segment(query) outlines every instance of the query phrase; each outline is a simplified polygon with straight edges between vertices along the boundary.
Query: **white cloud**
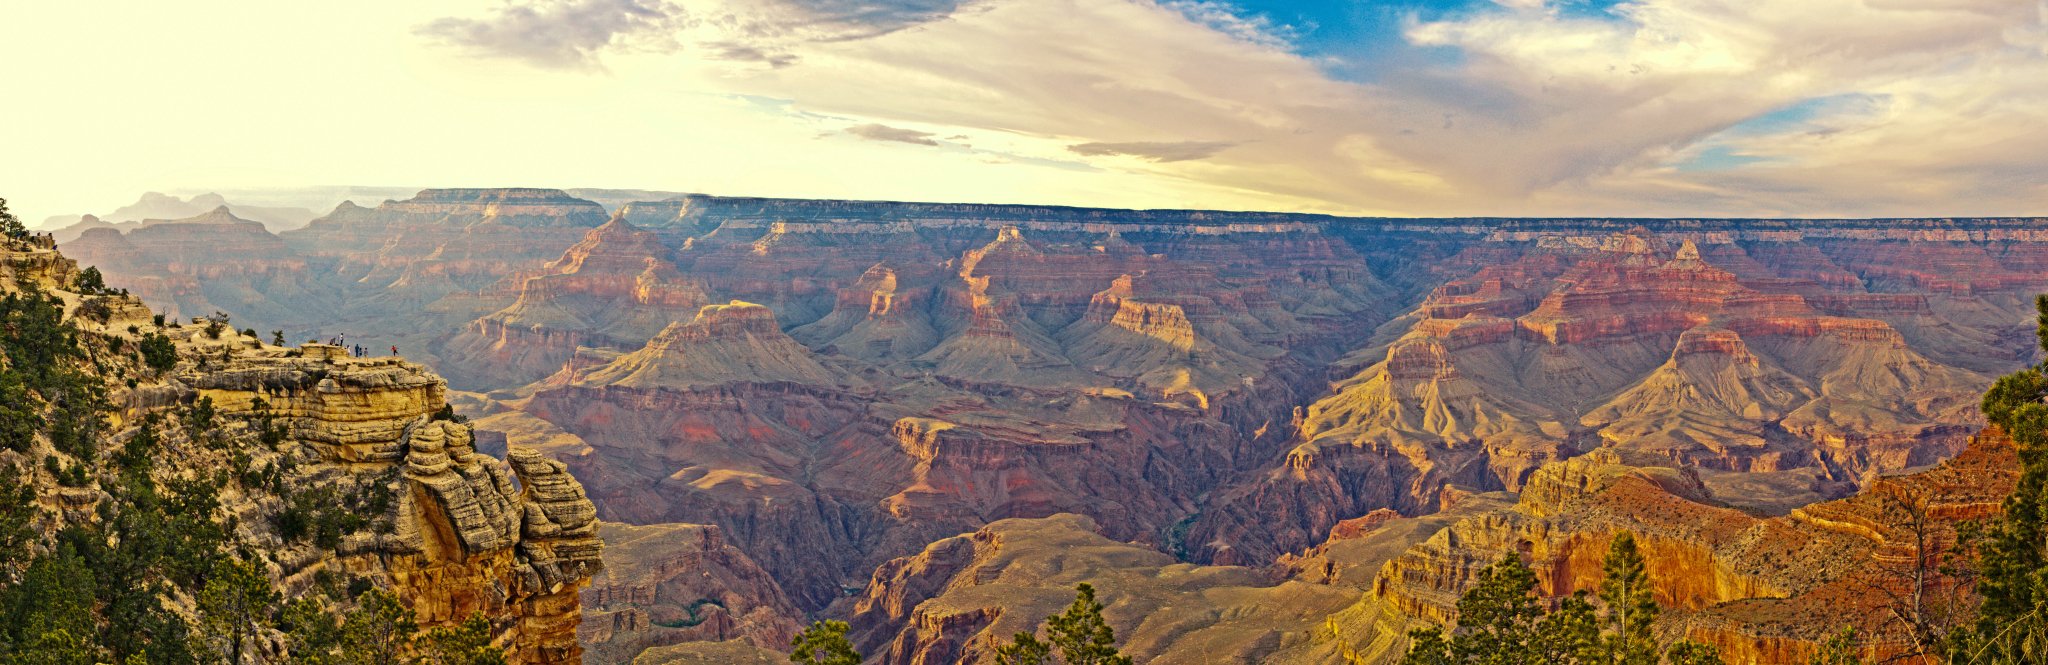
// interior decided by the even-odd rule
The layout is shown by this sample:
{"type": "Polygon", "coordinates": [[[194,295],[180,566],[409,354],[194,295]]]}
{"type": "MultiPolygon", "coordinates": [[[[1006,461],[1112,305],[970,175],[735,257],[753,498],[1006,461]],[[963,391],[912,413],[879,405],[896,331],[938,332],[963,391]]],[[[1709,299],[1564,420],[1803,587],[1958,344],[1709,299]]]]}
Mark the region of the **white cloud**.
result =
{"type": "Polygon", "coordinates": [[[1398,39],[1343,66],[1364,80],[1337,79],[1291,44],[1296,35],[1210,0],[461,0],[468,8],[382,0],[347,9],[256,10],[229,0],[206,0],[178,8],[139,6],[128,25],[96,25],[93,10],[49,3],[0,7],[0,52],[25,62],[54,51],[74,54],[20,72],[21,121],[0,127],[15,159],[0,172],[20,210],[42,215],[96,209],[80,203],[38,211],[45,190],[117,204],[146,189],[364,182],[647,186],[737,193],[1417,214],[1931,214],[2048,213],[2048,34],[2041,0],[1635,0],[1590,15],[1567,3],[1512,0],[1405,26],[1398,39]],[[941,145],[933,150],[816,137],[871,126],[851,136],[941,145]],[[139,116],[107,96],[158,103],[139,116]],[[86,41],[120,46],[76,51],[86,41]]]}
{"type": "Polygon", "coordinates": [[[538,0],[502,5],[486,18],[451,17],[438,19],[419,28],[420,34],[486,55],[510,58],[545,67],[570,68],[596,68],[600,51],[637,45],[658,49],[670,46],[673,33],[689,24],[683,8],[664,0],[538,0]]]}

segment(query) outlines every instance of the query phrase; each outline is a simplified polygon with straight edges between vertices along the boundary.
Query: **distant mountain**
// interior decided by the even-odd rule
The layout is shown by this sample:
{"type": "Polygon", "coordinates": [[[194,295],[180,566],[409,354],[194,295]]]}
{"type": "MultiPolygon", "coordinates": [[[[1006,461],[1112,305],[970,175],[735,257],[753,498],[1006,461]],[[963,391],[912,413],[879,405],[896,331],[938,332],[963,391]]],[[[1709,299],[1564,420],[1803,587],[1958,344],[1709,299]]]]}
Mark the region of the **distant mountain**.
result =
{"type": "Polygon", "coordinates": [[[628,203],[664,200],[688,195],[686,193],[657,190],[632,189],[576,188],[564,190],[572,196],[596,202],[610,211],[616,211],[628,203]]]}
{"type": "Polygon", "coordinates": [[[236,217],[262,223],[269,231],[278,232],[302,227],[320,214],[309,208],[288,206],[263,206],[231,202],[218,193],[199,194],[186,199],[157,192],[146,192],[135,202],[106,214],[62,215],[46,218],[40,228],[51,231],[60,243],[77,237],[87,229],[112,227],[124,230],[141,226],[153,220],[178,220],[202,215],[222,207],[228,208],[236,217]]]}

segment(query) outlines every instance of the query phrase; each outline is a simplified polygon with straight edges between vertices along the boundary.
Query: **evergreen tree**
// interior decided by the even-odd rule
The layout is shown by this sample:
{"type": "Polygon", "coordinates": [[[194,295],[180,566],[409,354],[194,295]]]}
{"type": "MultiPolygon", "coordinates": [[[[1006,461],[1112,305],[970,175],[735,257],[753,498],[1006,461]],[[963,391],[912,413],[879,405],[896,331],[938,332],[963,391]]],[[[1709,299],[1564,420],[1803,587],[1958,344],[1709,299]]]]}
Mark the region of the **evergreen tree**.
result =
{"type": "Polygon", "coordinates": [[[305,596],[293,600],[286,604],[279,614],[279,626],[285,634],[288,648],[292,656],[291,662],[309,665],[323,665],[338,662],[332,653],[341,642],[341,630],[335,616],[315,597],[305,596]]]}
{"type": "Polygon", "coordinates": [[[424,665],[506,665],[506,655],[503,650],[491,645],[491,624],[482,614],[472,614],[468,619],[454,626],[431,629],[419,637],[420,662],[424,665]]]}
{"type": "Polygon", "coordinates": [[[8,210],[7,200],[0,197],[0,235],[8,239],[21,240],[28,238],[30,234],[19,218],[8,210]]]}
{"type": "Polygon", "coordinates": [[[248,562],[223,559],[215,565],[211,575],[197,596],[199,627],[209,646],[224,662],[240,664],[256,631],[268,625],[271,613],[278,600],[278,594],[272,587],[267,575],[248,562]]]}
{"type": "Polygon", "coordinates": [[[103,276],[100,270],[92,266],[88,266],[80,271],[74,280],[73,289],[84,295],[100,295],[108,291],[103,276]]]}
{"type": "MultiPolygon", "coordinates": [[[[1976,588],[1983,598],[1976,627],[1960,637],[1957,651],[1969,662],[2002,663],[2039,662],[2048,658],[2048,406],[2042,402],[2048,383],[2040,368],[2029,368],[2001,377],[1985,395],[1980,407],[1989,421],[2005,430],[2017,445],[2023,471],[2015,490],[2004,502],[2002,516],[1983,526],[1979,562],[1981,577],[1976,588]]],[[[2048,294],[2036,299],[2039,342],[2048,351],[2048,294]]]]}
{"type": "Polygon", "coordinates": [[[41,511],[36,502],[36,492],[31,483],[20,482],[20,472],[10,466],[0,468],[0,584],[15,580],[18,566],[27,562],[30,553],[27,546],[38,536],[30,527],[41,511]]]}
{"type": "Polygon", "coordinates": [[[996,662],[1000,665],[1044,665],[1051,658],[1051,646],[1039,640],[1032,633],[1018,632],[1010,643],[998,647],[995,652],[996,662]]]}
{"type": "Polygon", "coordinates": [[[1603,662],[1618,665],[1656,665],[1659,659],[1659,646],[1651,628],[1658,611],[1648,573],[1632,533],[1624,531],[1615,537],[1602,564],[1603,576],[1598,595],[1607,607],[1607,627],[1610,632],[1602,640],[1603,662]]]}
{"type": "Polygon", "coordinates": [[[1041,626],[1048,636],[1046,641],[1039,640],[1033,632],[1018,632],[1009,643],[998,647],[995,652],[996,661],[1003,665],[1043,665],[1059,661],[1068,665],[1130,665],[1131,657],[1121,655],[1115,647],[1114,631],[1102,616],[1103,605],[1097,601],[1093,585],[1082,583],[1076,586],[1077,597],[1062,613],[1048,617],[1041,626]],[[1060,657],[1057,661],[1052,657],[1056,648],[1060,657]]]}
{"type": "MultiPolygon", "coordinates": [[[[1615,537],[1603,562],[1604,577],[1598,593],[1606,615],[1582,591],[1560,601],[1555,609],[1546,611],[1537,595],[1537,576],[1512,552],[1482,571],[1476,584],[1461,597],[1457,605],[1458,627],[1449,631],[1435,627],[1412,631],[1404,665],[1440,665],[1481,663],[1489,665],[1528,665],[1566,663],[1593,665],[1656,665],[1664,655],[1651,629],[1658,611],[1651,581],[1633,535],[1625,532],[1615,537]]],[[[1719,664],[1718,651],[1704,645],[1682,642],[1673,645],[1669,657],[1686,659],[1687,665],[1719,664]]]]}
{"type": "Polygon", "coordinates": [[[1452,642],[1452,655],[1460,662],[1532,663],[1530,656],[1536,625],[1544,613],[1534,594],[1537,578],[1517,554],[1509,553],[1498,562],[1483,570],[1477,585],[1458,601],[1459,633],[1452,642]]]}
{"type": "Polygon", "coordinates": [[[1665,655],[1670,665],[1725,665],[1718,648],[1710,645],[1687,641],[1681,641],[1673,644],[1665,655]]]}
{"type": "Polygon", "coordinates": [[[1076,586],[1077,596],[1065,611],[1046,620],[1049,645],[1058,649],[1066,665],[1129,665],[1132,661],[1129,657],[1120,655],[1115,647],[1114,631],[1106,622],[1101,613],[1105,606],[1097,602],[1093,585],[1082,583],[1076,586]]]}
{"type": "Polygon", "coordinates": [[[1450,665],[1456,662],[1451,656],[1452,645],[1445,637],[1442,627],[1432,626],[1427,628],[1413,630],[1409,633],[1410,643],[1409,648],[1399,665],[1450,665]]]}
{"type": "Polygon", "coordinates": [[[0,449],[24,452],[32,445],[35,435],[42,427],[41,403],[29,391],[21,376],[7,368],[0,366],[0,449]]]}
{"type": "Polygon", "coordinates": [[[1604,654],[1600,619],[1594,606],[1583,591],[1561,601],[1558,608],[1544,616],[1536,626],[1530,641],[1529,657],[1536,663],[1592,663],[1603,662],[1604,654]]]}
{"type": "Polygon", "coordinates": [[[419,630],[413,614],[398,596],[382,589],[371,589],[358,598],[360,606],[347,614],[340,628],[338,644],[340,653],[345,659],[336,662],[364,665],[400,665],[419,630]]]}
{"type": "Polygon", "coordinates": [[[1458,626],[1447,641],[1441,628],[1430,628],[1411,632],[1411,646],[1403,665],[1428,665],[1442,663],[1484,663],[1510,665],[1542,663],[1537,651],[1552,651],[1548,644],[1538,644],[1537,631],[1545,613],[1534,594],[1536,577],[1515,553],[1510,553],[1481,571],[1478,582],[1461,597],[1457,604],[1458,626]]]}
{"type": "Polygon", "coordinates": [[[85,665],[97,662],[100,655],[90,641],[97,632],[92,613],[97,583],[93,568],[68,545],[60,545],[58,550],[35,560],[24,571],[20,581],[0,594],[0,611],[6,621],[0,623],[0,644],[14,644],[13,654],[3,654],[8,661],[51,663],[78,663],[85,665]]]}
{"type": "Polygon", "coordinates": [[[102,661],[98,650],[83,637],[64,628],[49,629],[32,629],[32,634],[17,648],[7,655],[7,663],[22,665],[96,665],[102,661]]]}
{"type": "Polygon", "coordinates": [[[815,622],[792,640],[793,649],[789,657],[789,662],[807,665],[859,665],[862,657],[846,637],[849,626],[844,621],[827,620],[815,622]]]}
{"type": "Polygon", "coordinates": [[[1862,665],[1855,634],[1854,627],[1845,627],[1824,643],[1818,653],[1809,661],[1809,665],[1862,665]]]}

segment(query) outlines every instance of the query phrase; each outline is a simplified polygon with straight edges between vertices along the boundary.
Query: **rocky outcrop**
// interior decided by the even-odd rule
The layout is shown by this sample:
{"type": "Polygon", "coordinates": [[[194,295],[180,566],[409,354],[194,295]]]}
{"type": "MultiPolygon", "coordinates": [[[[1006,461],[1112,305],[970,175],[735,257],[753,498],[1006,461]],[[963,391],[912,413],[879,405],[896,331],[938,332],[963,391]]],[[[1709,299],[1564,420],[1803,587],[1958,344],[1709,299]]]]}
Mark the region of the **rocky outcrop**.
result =
{"type": "Polygon", "coordinates": [[[682,524],[629,525],[606,522],[599,530],[605,543],[604,568],[583,593],[584,614],[581,633],[588,659],[604,662],[624,662],[649,649],[688,642],[721,642],[738,640],[762,649],[784,649],[799,630],[797,619],[802,616],[770,574],[726,541],[719,526],[682,524]]]}
{"type": "Polygon", "coordinates": [[[354,359],[337,347],[309,345],[290,350],[257,346],[251,352],[232,356],[220,366],[194,366],[178,379],[229,417],[276,418],[291,439],[308,444],[322,462],[341,472],[383,478],[396,500],[388,517],[394,526],[389,536],[349,538],[331,559],[318,555],[290,560],[282,574],[287,579],[309,577],[322,570],[345,570],[384,581],[409,602],[423,626],[452,624],[478,613],[497,618],[513,659],[529,663],[578,662],[579,592],[601,565],[594,508],[562,464],[514,447],[504,462],[476,452],[473,432],[467,425],[430,417],[445,406],[443,382],[421,367],[395,358],[354,359]]]}
{"type": "Polygon", "coordinates": [[[1265,663],[1304,662],[1304,654],[1316,650],[1319,618],[1341,610],[1352,600],[1351,592],[1327,586],[1277,580],[1255,569],[1186,566],[1158,552],[1102,538],[1093,521],[1070,514],[1040,519],[998,521],[969,534],[938,541],[920,553],[883,564],[853,606],[853,636],[873,663],[993,663],[992,650],[1017,632],[1030,630],[1072,601],[1076,583],[1092,583],[1107,606],[1103,614],[1119,636],[1121,652],[1143,662],[1265,663]]]}
{"type": "Polygon", "coordinates": [[[14,293],[22,282],[37,284],[47,289],[64,289],[73,284],[79,272],[78,264],[57,251],[54,239],[46,235],[36,235],[25,241],[1,240],[0,250],[4,250],[6,261],[0,263],[0,288],[14,293]]]}
{"type": "MultiPolygon", "coordinates": [[[[144,427],[157,432],[149,450],[166,456],[150,462],[167,478],[216,473],[225,528],[233,547],[249,552],[287,599],[341,579],[358,579],[396,592],[423,627],[449,626],[481,613],[492,626],[494,643],[505,646],[510,663],[570,663],[582,659],[575,632],[580,617],[579,592],[601,565],[593,505],[562,464],[514,447],[509,463],[476,452],[472,428],[447,417],[444,383],[424,367],[393,357],[359,359],[340,347],[312,344],[290,348],[269,345],[222,324],[182,326],[153,316],[133,295],[69,292],[79,269],[46,237],[24,244],[7,241],[0,262],[18,278],[59,295],[76,327],[98,348],[126,350],[145,337],[168,339],[175,364],[144,369],[128,352],[102,355],[91,365],[107,383],[112,433],[133,440],[144,427]],[[311,543],[303,535],[312,514],[330,514],[311,543]],[[183,419],[182,427],[166,427],[167,419],[183,419]]],[[[99,519],[86,502],[74,519],[99,519]]]]}
{"type": "Polygon", "coordinates": [[[674,322],[649,341],[643,349],[622,356],[608,365],[579,373],[572,380],[581,385],[606,386],[645,390],[685,390],[727,383],[783,383],[832,386],[844,382],[837,374],[817,362],[807,349],[782,332],[769,308],[735,300],[728,304],[703,306],[689,322],[674,322]]]}

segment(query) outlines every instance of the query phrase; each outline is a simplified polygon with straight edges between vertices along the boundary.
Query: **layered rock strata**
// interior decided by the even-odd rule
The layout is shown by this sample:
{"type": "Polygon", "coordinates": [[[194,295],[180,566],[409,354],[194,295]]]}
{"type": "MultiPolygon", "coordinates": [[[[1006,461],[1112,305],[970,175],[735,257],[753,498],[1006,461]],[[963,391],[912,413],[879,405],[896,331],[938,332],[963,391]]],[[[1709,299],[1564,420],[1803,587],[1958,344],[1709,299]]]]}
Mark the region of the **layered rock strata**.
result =
{"type": "Polygon", "coordinates": [[[650,649],[680,643],[741,641],[757,649],[784,649],[798,631],[801,614],[768,573],[726,541],[719,526],[682,524],[629,525],[606,522],[599,531],[606,544],[603,569],[583,593],[584,616],[580,634],[589,659],[604,662],[625,662],[650,649]]]}

